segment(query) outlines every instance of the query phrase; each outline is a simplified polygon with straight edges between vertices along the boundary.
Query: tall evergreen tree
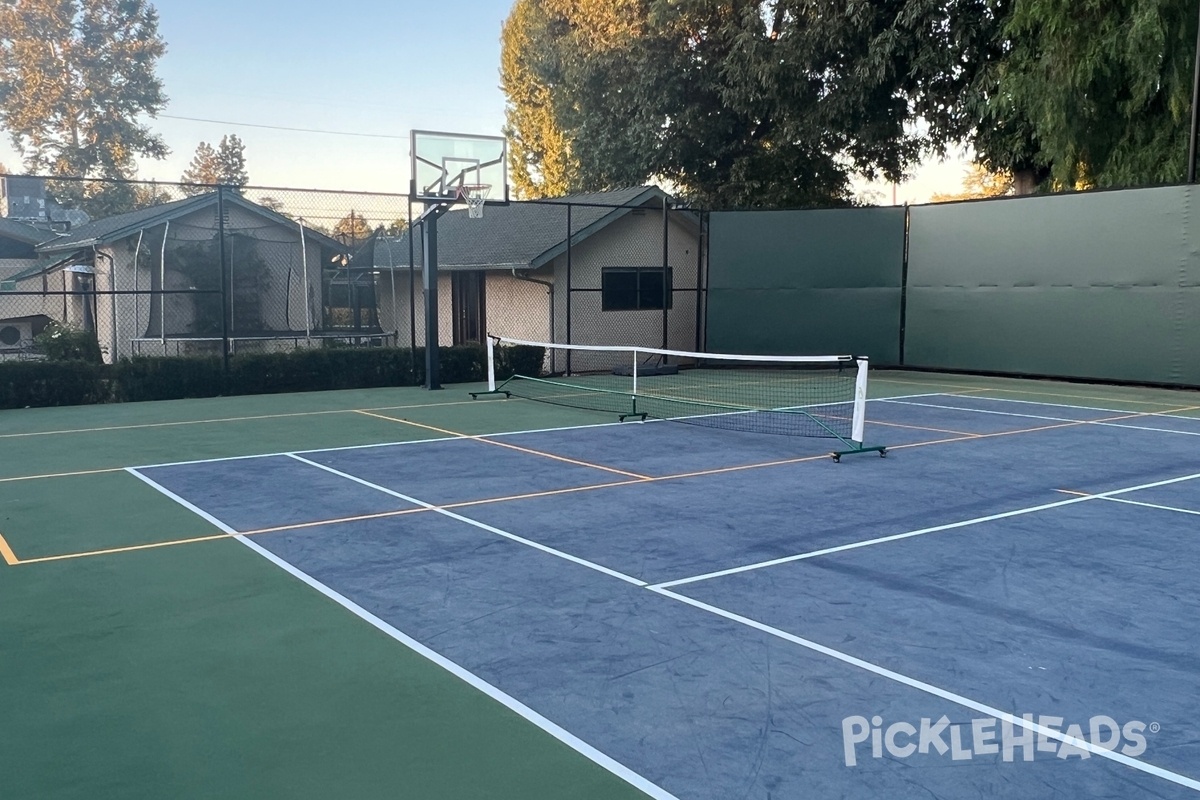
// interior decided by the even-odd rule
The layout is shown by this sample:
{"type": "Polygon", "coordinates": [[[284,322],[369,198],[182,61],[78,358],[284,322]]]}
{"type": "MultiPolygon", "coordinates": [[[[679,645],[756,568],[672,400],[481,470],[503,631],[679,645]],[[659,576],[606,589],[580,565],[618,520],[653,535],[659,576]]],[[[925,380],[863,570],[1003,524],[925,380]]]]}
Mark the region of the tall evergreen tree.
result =
{"type": "Polygon", "coordinates": [[[0,5],[0,125],[5,129],[29,172],[85,177],[132,178],[136,157],[164,158],[168,151],[165,143],[139,118],[156,115],[168,102],[154,68],[166,47],[158,32],[158,12],[145,0],[11,0],[0,5]]]}
{"type": "Polygon", "coordinates": [[[181,189],[187,194],[192,195],[209,191],[209,186],[219,183],[219,173],[216,152],[209,143],[201,141],[198,146],[187,168],[181,176],[180,181],[186,184],[201,184],[197,186],[185,186],[181,189]]]}
{"type": "Polygon", "coordinates": [[[239,137],[234,134],[224,135],[217,149],[216,156],[220,180],[222,184],[240,189],[249,183],[249,177],[246,169],[245,146],[239,137]]]}
{"type": "Polygon", "coordinates": [[[182,183],[195,185],[181,187],[186,194],[193,195],[211,191],[211,187],[218,184],[235,188],[239,190],[247,184],[249,180],[245,165],[244,145],[236,135],[225,135],[215,149],[207,142],[200,142],[190,163],[180,179],[182,183]]]}

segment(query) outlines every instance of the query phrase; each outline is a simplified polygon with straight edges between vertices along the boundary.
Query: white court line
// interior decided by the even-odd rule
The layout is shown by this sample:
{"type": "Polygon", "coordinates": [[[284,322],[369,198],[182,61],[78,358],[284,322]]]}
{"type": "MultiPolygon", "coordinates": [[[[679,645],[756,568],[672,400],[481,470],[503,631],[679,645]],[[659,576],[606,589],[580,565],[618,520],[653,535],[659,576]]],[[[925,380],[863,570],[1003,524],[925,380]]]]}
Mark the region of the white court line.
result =
{"type": "MultiPolygon", "coordinates": [[[[1003,416],[1061,422],[1071,422],[1088,425],[1194,436],[1200,436],[1200,431],[1189,431],[1133,425],[1117,422],[1056,417],[955,406],[926,403],[916,403],[890,398],[880,400],[893,404],[1003,416]]],[[[1147,412],[1112,410],[1114,413],[1127,414],[1131,417],[1151,416],[1147,412]]],[[[1092,409],[1070,406],[1082,410],[1108,411],[1105,409],[1092,409]]],[[[1178,419],[1190,419],[1185,417],[1175,417],[1159,414],[1161,416],[1178,419]]]]}
{"type": "Polygon", "coordinates": [[[207,512],[166,488],[152,479],[140,473],[137,468],[125,468],[125,471],[153,488],[224,532],[230,534],[236,535],[240,533],[207,512]]]}
{"type": "MultiPolygon", "coordinates": [[[[424,444],[435,442],[477,439],[483,437],[500,437],[583,429],[608,427],[628,424],[619,422],[607,422],[554,428],[535,429],[485,434],[466,434],[389,442],[334,447],[317,449],[234,456],[144,465],[139,465],[133,469],[152,469],[166,467],[196,465],[241,460],[247,460],[288,456],[298,453],[310,455],[325,453],[424,444]]],[[[403,423],[402,419],[394,419],[398,423],[403,423]]]]}
{"type": "Polygon", "coordinates": [[[132,468],[127,468],[128,472],[217,527],[302,582],[315,589],[361,619],[428,660],[504,706],[590,760],[655,800],[679,800],[675,796],[599,750],[492,684],[416,640],[248,538],[239,535],[236,530],[132,468]]]}
{"type": "Polygon", "coordinates": [[[827,555],[974,525],[1095,500],[1106,499],[1119,495],[1200,478],[1200,472],[1189,475],[1102,493],[1073,497],[1069,499],[980,517],[972,519],[877,538],[764,561],[690,577],[655,584],[647,588],[658,589],[674,587],[747,572],[827,555]]]}
{"type": "Polygon", "coordinates": [[[650,590],[658,594],[781,639],[892,681],[1019,727],[1035,732],[1040,736],[1056,740],[1133,769],[1190,789],[1200,791],[1200,781],[1156,766],[1046,727],[996,708],[809,640],[754,620],[656,586],[650,586],[650,590]]]}
{"type": "MultiPolygon", "coordinates": [[[[1200,781],[1137,760],[987,705],[748,618],[656,586],[647,588],[662,596],[760,631],[887,679],[1061,742],[1172,783],[1200,791],[1200,781]]],[[[401,643],[512,710],[591,760],[657,800],[676,800],[669,793],[598,750],[499,689],[405,634],[249,539],[235,535],[243,544],[401,643]]],[[[129,470],[142,480],[212,522],[227,533],[236,534],[234,530],[135,471],[129,470]]],[[[560,557],[567,556],[445,510],[430,507],[437,511],[560,557]]],[[[368,486],[372,484],[293,455],[298,460],[368,486]]],[[[1115,492],[1124,492],[1198,478],[1198,474],[1115,492]]],[[[381,491],[420,505],[428,505],[378,486],[381,491]]],[[[601,568],[604,573],[646,586],[626,576],[601,568]]],[[[1072,500],[1078,502],[1104,497],[1096,495],[1072,500]]]]}
{"type": "MultiPolygon", "coordinates": [[[[1119,413],[1135,413],[1141,415],[1162,417],[1170,419],[1181,419],[1190,420],[1200,423],[1200,417],[1190,417],[1165,412],[1139,411],[1131,411],[1127,409],[1117,409],[1095,406],[1087,406],[1007,398],[973,395],[968,397],[984,400],[990,400],[999,402],[1038,405],[1061,408],[1067,408],[1079,410],[1089,410],[1119,413]]],[[[1166,406],[1174,404],[1156,401],[1129,401],[1141,404],[1147,403],[1166,406]]],[[[944,395],[963,396],[967,395],[953,395],[953,393],[940,393],[944,395]]],[[[1200,406],[1200,397],[1198,397],[1195,404],[1200,406]]],[[[996,391],[1007,391],[1000,389],[992,389],[996,391]]]]}
{"type": "MultiPolygon", "coordinates": [[[[244,455],[138,465],[130,469],[153,469],[167,467],[195,465],[286,456],[297,454],[313,455],[322,453],[361,450],[478,438],[491,438],[515,436],[562,431],[582,430],[630,425],[635,423],[625,422],[603,422],[577,425],[477,434],[469,434],[379,443],[375,443],[305,450],[244,455]]],[[[948,396],[945,392],[897,396],[893,398],[872,398],[867,402],[879,402],[915,398],[948,396]]],[[[652,419],[640,424],[662,423],[669,421],[652,419]]],[[[445,402],[436,406],[451,405],[445,402]]]]}
{"type": "Polygon", "coordinates": [[[354,482],[440,514],[567,561],[580,565],[639,587],[645,587],[645,582],[606,567],[508,532],[487,524],[456,513],[452,511],[370,482],[352,475],[307,459],[295,454],[287,454],[293,459],[354,482]]]}
{"type": "Polygon", "coordinates": [[[1136,506],[1200,516],[1200,511],[1138,501],[1114,497],[1102,497],[1103,500],[1136,506]]]}

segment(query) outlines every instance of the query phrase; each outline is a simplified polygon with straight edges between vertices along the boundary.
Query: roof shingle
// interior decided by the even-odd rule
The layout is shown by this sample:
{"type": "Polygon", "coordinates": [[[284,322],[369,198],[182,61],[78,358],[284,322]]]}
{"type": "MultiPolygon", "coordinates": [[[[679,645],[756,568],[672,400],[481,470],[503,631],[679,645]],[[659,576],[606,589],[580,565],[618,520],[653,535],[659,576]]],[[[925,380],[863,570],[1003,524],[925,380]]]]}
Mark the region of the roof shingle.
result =
{"type": "MultiPolygon", "coordinates": [[[[507,206],[488,206],[482,219],[470,219],[465,209],[450,211],[438,220],[438,267],[445,270],[534,269],[547,262],[566,246],[567,204],[572,204],[571,216],[572,238],[576,243],[640,206],[667,196],[657,187],[644,186],[613,191],[571,195],[532,203],[514,202],[507,206]]],[[[378,236],[374,243],[374,268],[408,268],[410,230],[399,236],[378,236]]],[[[416,227],[416,238],[412,243],[413,257],[417,267],[424,263],[420,228],[416,227]]]]}

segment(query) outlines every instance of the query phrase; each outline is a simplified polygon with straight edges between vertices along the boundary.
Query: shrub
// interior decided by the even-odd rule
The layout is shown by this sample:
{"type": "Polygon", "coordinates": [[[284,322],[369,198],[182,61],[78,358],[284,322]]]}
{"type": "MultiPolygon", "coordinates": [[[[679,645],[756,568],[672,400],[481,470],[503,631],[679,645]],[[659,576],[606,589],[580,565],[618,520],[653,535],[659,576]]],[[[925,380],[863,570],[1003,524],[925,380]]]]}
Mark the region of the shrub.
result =
{"type": "Polygon", "coordinates": [[[526,345],[511,345],[496,348],[496,380],[505,380],[515,375],[534,377],[540,376],[543,372],[546,352],[545,348],[526,345]]]}
{"type": "Polygon", "coordinates": [[[34,338],[34,351],[43,355],[50,361],[84,361],[98,365],[103,362],[101,349],[95,333],[82,330],[60,323],[51,321],[43,331],[34,338]]]}
{"type": "Polygon", "coordinates": [[[0,362],[0,408],[9,409],[18,408],[90,404],[107,402],[110,396],[104,365],[77,360],[73,361],[20,361],[0,362]]]}
{"type": "Polygon", "coordinates": [[[138,357],[120,360],[110,368],[114,399],[118,401],[139,401],[176,399],[217,396],[225,393],[226,384],[221,357],[138,357]]]}
{"type": "MultiPolygon", "coordinates": [[[[424,348],[329,348],[321,347],[282,353],[247,353],[232,356],[227,374],[221,356],[168,357],[136,357],[121,360],[111,366],[82,360],[0,362],[0,408],[13,408],[257,394],[420,385],[425,380],[424,348]]],[[[442,383],[480,382],[486,379],[486,352],[479,344],[439,348],[442,383]]],[[[504,379],[515,373],[539,375],[545,351],[536,347],[510,347],[497,351],[497,379],[504,379]]],[[[78,338],[75,331],[65,337],[78,338]]]]}

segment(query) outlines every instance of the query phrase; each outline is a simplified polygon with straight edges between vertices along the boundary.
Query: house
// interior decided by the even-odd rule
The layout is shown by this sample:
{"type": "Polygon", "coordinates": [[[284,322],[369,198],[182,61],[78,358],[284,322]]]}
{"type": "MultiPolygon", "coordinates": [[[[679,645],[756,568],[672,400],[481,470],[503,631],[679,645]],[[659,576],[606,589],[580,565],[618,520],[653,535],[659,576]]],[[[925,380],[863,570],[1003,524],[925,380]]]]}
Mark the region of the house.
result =
{"type": "MultiPolygon", "coordinates": [[[[268,349],[283,341],[288,349],[322,335],[335,315],[326,302],[323,280],[327,266],[346,249],[332,238],[232,192],[224,192],[224,220],[219,220],[216,191],[89,222],[42,243],[35,249],[43,262],[38,269],[22,271],[15,282],[17,291],[39,291],[45,293],[43,313],[77,327],[94,330],[107,360],[134,355],[166,355],[219,352],[224,331],[221,237],[223,231],[230,290],[228,309],[230,334],[239,349],[268,349]]],[[[371,332],[359,326],[354,333],[371,332]]]]}
{"type": "MultiPolygon", "coordinates": [[[[487,334],[542,341],[662,347],[666,317],[666,344],[672,349],[697,350],[703,310],[699,279],[704,270],[699,219],[688,211],[669,208],[669,197],[656,187],[639,187],[609,192],[573,195],[546,201],[487,207],[483,219],[469,219],[466,210],[452,210],[438,220],[439,342],[444,345],[483,341],[487,334]],[[568,204],[571,234],[568,249],[568,204]],[[664,248],[668,269],[664,277],[664,248]]],[[[376,279],[375,291],[382,328],[399,331],[402,343],[414,329],[418,343],[424,336],[421,228],[417,225],[413,236],[374,236],[357,254],[358,261],[369,260],[376,279]]]]}
{"type": "Polygon", "coordinates": [[[29,224],[0,216],[0,283],[10,281],[14,275],[27,269],[37,263],[38,256],[36,246],[41,242],[53,237],[52,232],[29,224]]]}
{"type": "Polygon", "coordinates": [[[43,313],[41,298],[13,294],[21,277],[27,273],[37,272],[39,263],[36,245],[54,234],[48,230],[0,216],[0,359],[27,352],[34,337],[42,331],[51,319],[43,313]]]}

